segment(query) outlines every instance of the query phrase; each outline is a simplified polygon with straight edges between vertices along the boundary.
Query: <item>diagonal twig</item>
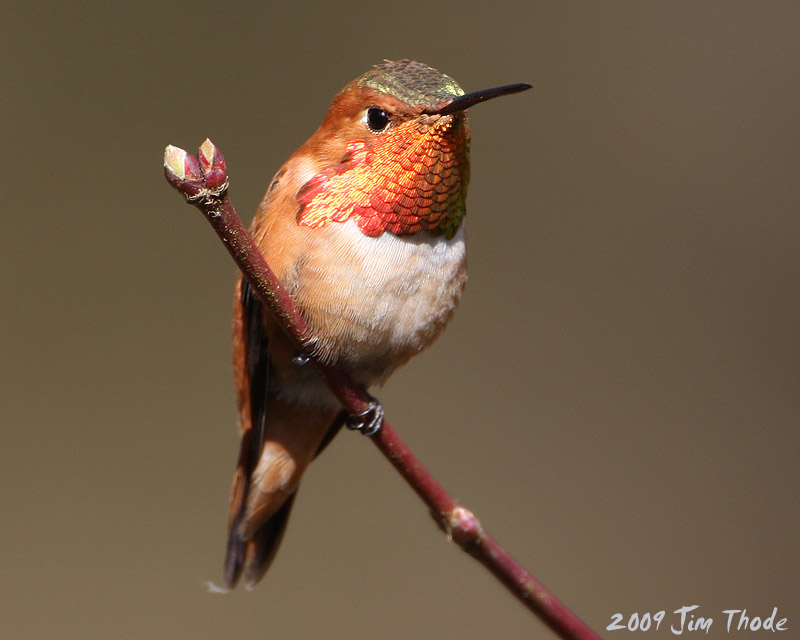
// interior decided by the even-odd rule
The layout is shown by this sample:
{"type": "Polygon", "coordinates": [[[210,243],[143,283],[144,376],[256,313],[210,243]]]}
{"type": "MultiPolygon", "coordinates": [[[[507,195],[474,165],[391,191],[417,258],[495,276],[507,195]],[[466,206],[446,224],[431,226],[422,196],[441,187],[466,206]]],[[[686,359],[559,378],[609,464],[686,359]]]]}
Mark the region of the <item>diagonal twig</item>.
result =
{"type": "MultiPolygon", "coordinates": [[[[164,158],[164,169],[167,180],[192,204],[202,211],[259,297],[268,307],[295,346],[313,362],[344,407],[352,415],[361,414],[370,409],[372,401],[365,391],[344,372],[333,366],[316,360],[312,353],[313,342],[305,320],[260,253],[236,212],[227,193],[228,181],[227,169],[222,153],[207,139],[196,157],[179,148],[167,146],[164,158]]],[[[509,555],[483,527],[477,517],[448,494],[407,447],[384,418],[379,430],[370,437],[372,441],[428,506],[433,518],[450,539],[482,564],[522,602],[558,635],[566,640],[600,640],[598,636],[509,555]]]]}

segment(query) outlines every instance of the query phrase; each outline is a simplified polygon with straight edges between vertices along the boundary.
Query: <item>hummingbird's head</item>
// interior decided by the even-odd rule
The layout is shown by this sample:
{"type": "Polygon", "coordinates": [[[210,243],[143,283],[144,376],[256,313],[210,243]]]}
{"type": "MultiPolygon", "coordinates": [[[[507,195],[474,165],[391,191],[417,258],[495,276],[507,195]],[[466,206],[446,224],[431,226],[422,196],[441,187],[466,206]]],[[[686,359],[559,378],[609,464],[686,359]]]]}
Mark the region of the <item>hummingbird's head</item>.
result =
{"type": "Polygon", "coordinates": [[[342,94],[354,87],[371,89],[381,94],[391,96],[412,110],[416,109],[422,111],[433,110],[463,95],[464,92],[455,80],[439,71],[421,63],[409,60],[386,61],[382,64],[377,65],[345,87],[342,94]]]}
{"type": "Polygon", "coordinates": [[[450,77],[420,62],[401,60],[380,63],[346,86],[334,99],[321,127],[307,144],[322,169],[299,190],[298,199],[301,205],[298,223],[310,227],[320,227],[332,222],[343,222],[353,217],[363,233],[375,237],[387,231],[397,235],[410,235],[423,230],[450,237],[458,230],[465,213],[465,201],[469,177],[469,130],[464,109],[478,102],[524,89],[530,85],[514,85],[468,94],[450,77]]]}

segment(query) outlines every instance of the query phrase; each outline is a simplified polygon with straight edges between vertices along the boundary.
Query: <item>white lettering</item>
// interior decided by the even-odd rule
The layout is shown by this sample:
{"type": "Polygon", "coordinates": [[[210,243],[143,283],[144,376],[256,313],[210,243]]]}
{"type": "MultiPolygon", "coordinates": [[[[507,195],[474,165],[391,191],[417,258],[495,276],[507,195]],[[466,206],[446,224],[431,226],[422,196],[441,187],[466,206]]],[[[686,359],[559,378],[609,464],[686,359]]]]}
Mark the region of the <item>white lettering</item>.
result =
{"type": "Polygon", "coordinates": [[[673,624],[670,628],[673,634],[678,635],[682,635],[686,621],[686,613],[694,610],[695,609],[699,608],[699,605],[686,606],[686,605],[679,609],[674,611],[675,614],[680,614],[680,626],[677,630],[673,624]]]}

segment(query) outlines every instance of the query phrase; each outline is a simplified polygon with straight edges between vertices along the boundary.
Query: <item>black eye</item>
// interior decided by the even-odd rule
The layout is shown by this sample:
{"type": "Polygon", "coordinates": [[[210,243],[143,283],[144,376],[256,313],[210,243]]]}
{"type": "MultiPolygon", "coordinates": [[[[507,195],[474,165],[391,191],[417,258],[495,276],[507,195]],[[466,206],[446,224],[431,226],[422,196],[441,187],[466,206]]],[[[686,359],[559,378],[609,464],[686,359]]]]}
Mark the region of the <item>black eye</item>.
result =
{"type": "Polygon", "coordinates": [[[379,107],[374,106],[367,108],[366,120],[367,126],[373,133],[379,133],[385,130],[389,124],[389,115],[385,110],[379,107]]]}

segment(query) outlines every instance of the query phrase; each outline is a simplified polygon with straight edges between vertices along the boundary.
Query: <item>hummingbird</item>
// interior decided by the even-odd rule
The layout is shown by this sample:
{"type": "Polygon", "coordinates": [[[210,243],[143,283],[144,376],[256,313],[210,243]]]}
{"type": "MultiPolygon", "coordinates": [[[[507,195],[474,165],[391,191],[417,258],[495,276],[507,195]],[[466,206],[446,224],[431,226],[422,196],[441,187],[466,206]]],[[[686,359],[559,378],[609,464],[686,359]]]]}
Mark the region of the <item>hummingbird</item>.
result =
{"type": "MultiPolygon", "coordinates": [[[[418,61],[400,60],[380,63],[344,87],[334,98],[320,127],[283,165],[271,181],[249,229],[259,249],[308,322],[312,334],[313,356],[342,369],[365,388],[383,384],[396,369],[430,345],[441,333],[454,313],[466,283],[465,202],[469,180],[469,131],[465,110],[481,101],[531,88],[529,84],[514,84],[466,94],[452,78],[418,61]]],[[[224,576],[227,588],[233,588],[242,577],[250,589],[264,576],[277,551],[302,477],[310,462],[324,449],[343,424],[359,424],[359,416],[347,416],[314,367],[294,347],[240,274],[235,287],[233,353],[241,446],[231,494],[224,576]]]]}

